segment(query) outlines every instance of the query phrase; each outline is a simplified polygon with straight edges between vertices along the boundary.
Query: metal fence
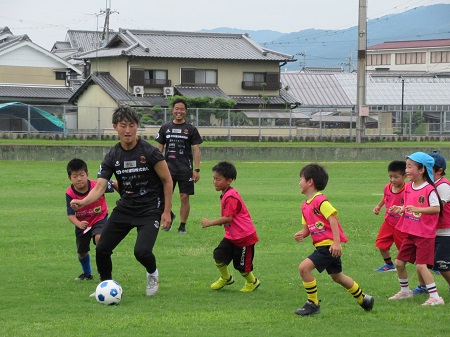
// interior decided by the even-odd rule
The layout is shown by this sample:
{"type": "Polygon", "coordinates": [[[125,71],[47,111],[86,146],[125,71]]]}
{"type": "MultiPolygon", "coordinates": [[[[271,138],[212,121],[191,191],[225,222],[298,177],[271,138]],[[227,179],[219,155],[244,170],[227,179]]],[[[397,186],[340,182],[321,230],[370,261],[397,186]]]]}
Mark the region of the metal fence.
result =
{"type": "MultiPolygon", "coordinates": [[[[300,110],[250,109],[242,110],[189,108],[187,114],[187,121],[197,126],[202,136],[207,139],[261,141],[265,140],[284,141],[307,140],[311,138],[318,140],[336,137],[351,141],[355,138],[357,118],[352,109],[311,109],[300,110]]],[[[4,109],[0,110],[0,133],[26,134],[28,138],[36,134],[59,134],[62,139],[81,135],[99,138],[110,137],[115,134],[112,126],[111,117],[115,107],[36,106],[20,105],[10,107],[9,111],[4,109]]],[[[416,109],[414,110],[372,111],[365,124],[364,133],[367,138],[379,138],[397,136],[408,139],[418,136],[450,137],[450,111],[445,110],[429,112],[416,109]]],[[[166,108],[153,109],[147,108],[136,108],[142,117],[139,134],[149,138],[154,137],[162,124],[172,120],[172,111],[166,108]]]]}

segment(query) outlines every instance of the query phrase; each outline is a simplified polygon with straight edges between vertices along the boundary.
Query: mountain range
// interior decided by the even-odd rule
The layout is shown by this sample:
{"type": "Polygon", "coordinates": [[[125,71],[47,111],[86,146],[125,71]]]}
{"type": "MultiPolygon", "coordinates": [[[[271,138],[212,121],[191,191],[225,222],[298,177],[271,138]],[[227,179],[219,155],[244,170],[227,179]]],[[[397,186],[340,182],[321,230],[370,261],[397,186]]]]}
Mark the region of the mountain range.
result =
{"type": "MultiPolygon", "coordinates": [[[[263,47],[296,56],[297,62],[291,62],[283,66],[282,71],[289,71],[298,70],[304,67],[342,67],[346,71],[355,70],[357,61],[356,56],[358,42],[357,25],[341,30],[331,30],[311,29],[301,30],[297,32],[285,33],[269,30],[246,30],[224,27],[201,31],[208,32],[241,34],[246,33],[263,47]]],[[[438,4],[427,6],[422,6],[397,14],[387,15],[379,18],[367,20],[367,45],[369,46],[388,41],[398,41],[444,39],[450,38],[450,4],[438,4]]]]}

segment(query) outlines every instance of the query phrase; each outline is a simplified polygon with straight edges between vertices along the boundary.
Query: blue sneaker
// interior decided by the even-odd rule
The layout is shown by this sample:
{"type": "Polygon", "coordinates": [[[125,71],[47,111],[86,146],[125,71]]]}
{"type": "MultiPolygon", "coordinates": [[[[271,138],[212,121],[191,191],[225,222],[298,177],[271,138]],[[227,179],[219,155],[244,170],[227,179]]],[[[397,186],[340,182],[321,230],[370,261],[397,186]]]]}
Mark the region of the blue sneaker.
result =
{"type": "Polygon", "coordinates": [[[427,294],[428,292],[426,287],[424,286],[419,285],[412,291],[413,295],[422,294],[427,294]]]}
{"type": "Polygon", "coordinates": [[[396,268],[394,264],[390,265],[386,263],[380,267],[376,269],[373,270],[376,272],[383,272],[396,271],[396,268]]]}

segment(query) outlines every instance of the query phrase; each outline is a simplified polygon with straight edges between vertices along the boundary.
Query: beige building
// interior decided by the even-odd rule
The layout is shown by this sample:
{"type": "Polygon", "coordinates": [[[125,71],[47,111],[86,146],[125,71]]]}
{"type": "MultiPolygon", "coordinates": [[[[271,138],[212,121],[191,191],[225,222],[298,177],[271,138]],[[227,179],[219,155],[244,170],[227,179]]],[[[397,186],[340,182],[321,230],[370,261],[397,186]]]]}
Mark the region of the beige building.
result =
{"type": "Polygon", "coordinates": [[[366,69],[369,71],[381,71],[418,73],[433,74],[450,73],[450,39],[438,39],[434,40],[393,41],[391,41],[367,47],[366,69]]]}
{"type": "Polygon", "coordinates": [[[68,99],[73,93],[70,89],[68,83],[68,78],[75,78],[83,73],[66,61],[54,54],[35,44],[25,35],[16,36],[12,34],[8,27],[0,27],[0,103],[5,102],[20,102],[32,104],[60,104],[67,103],[68,99]]]}
{"type": "Polygon", "coordinates": [[[91,129],[100,119],[99,128],[111,127],[110,117],[114,109],[125,104],[135,107],[169,106],[167,97],[177,95],[188,97],[203,97],[220,98],[236,101],[236,108],[243,109],[257,108],[265,103],[273,108],[283,108],[294,100],[281,88],[280,77],[280,66],[288,62],[294,61],[293,56],[262,48],[245,34],[228,34],[160,31],[121,30],[102,48],[80,54],[75,58],[89,63],[90,75],[76,93],[71,97],[70,102],[78,104],[78,129],[91,129]],[[102,107],[99,120],[97,112],[93,113],[98,107],[102,107]]]}

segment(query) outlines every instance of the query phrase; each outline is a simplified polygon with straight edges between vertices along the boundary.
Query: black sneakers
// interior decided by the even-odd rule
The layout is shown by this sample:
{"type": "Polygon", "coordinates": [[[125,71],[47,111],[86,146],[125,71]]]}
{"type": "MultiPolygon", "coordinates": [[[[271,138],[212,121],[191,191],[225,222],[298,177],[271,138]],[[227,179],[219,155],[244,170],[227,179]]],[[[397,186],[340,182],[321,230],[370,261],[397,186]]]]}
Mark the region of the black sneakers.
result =
{"type": "Polygon", "coordinates": [[[296,310],[295,309],[295,314],[302,316],[306,316],[320,313],[320,305],[316,305],[316,304],[310,301],[307,301],[304,305],[304,306],[296,310]]]}
{"type": "Polygon", "coordinates": [[[365,294],[363,300],[363,302],[359,305],[366,311],[371,311],[374,305],[374,300],[373,296],[372,296],[365,294]]]}
{"type": "Polygon", "coordinates": [[[77,280],[92,280],[93,278],[94,277],[90,274],[87,274],[83,273],[81,274],[76,278],[74,279],[77,280]]]}

